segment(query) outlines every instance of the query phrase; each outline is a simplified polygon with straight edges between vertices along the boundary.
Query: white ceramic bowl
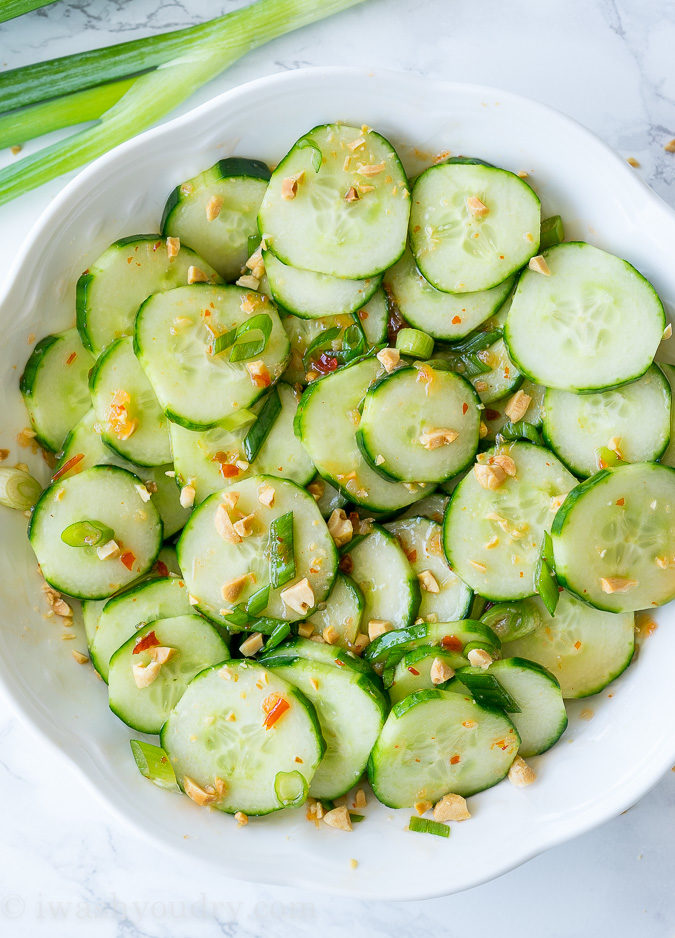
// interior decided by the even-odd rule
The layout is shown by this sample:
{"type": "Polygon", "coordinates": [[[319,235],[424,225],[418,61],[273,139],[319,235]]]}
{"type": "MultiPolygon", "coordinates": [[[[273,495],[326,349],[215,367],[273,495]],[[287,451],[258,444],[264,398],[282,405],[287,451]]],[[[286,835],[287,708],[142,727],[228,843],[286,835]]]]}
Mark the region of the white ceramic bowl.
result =
{"type": "MultiPolygon", "coordinates": [[[[658,612],[659,629],[641,647],[638,660],[612,687],[592,700],[570,704],[570,728],[552,752],[534,760],[539,780],[529,788],[517,791],[507,781],[471,799],[472,821],[453,826],[450,841],[405,831],[410,811],[393,811],[371,802],[367,819],[349,835],[307,823],[302,810],[254,820],[242,831],[230,817],[198,808],[187,799],[162,792],[138,775],[129,750],[130,733],[107,709],[106,689],[87,668],[77,668],[54,620],[46,619],[34,559],[25,538],[25,518],[3,510],[0,567],[0,679],[27,720],[75,763],[112,810],[161,845],[204,860],[235,877],[272,883],[319,886],[347,894],[375,898],[418,898],[450,893],[492,878],[542,851],[600,824],[633,804],[675,761],[673,660],[675,656],[675,617],[671,609],[658,612]],[[592,720],[579,720],[579,711],[591,707],[592,720]],[[359,859],[358,870],[351,870],[349,858],[359,859]]],[[[11,273],[2,303],[0,446],[11,446],[26,421],[17,379],[28,353],[27,338],[73,325],[74,290],[77,277],[109,243],[120,236],[157,230],[164,200],[174,185],[232,152],[276,162],[303,131],[324,121],[343,120],[376,127],[395,143],[410,173],[441,152],[476,155],[512,170],[526,170],[542,199],[544,214],[561,213],[568,237],[584,238],[633,262],[654,284],[666,302],[675,300],[675,214],[640,182],[624,162],[582,127],[538,103],[493,89],[444,83],[402,74],[344,69],[307,69],[261,79],[227,93],[191,113],[128,142],[88,167],[52,202],[33,229],[11,273]]],[[[39,457],[33,457],[32,468],[47,477],[39,457]]]]}

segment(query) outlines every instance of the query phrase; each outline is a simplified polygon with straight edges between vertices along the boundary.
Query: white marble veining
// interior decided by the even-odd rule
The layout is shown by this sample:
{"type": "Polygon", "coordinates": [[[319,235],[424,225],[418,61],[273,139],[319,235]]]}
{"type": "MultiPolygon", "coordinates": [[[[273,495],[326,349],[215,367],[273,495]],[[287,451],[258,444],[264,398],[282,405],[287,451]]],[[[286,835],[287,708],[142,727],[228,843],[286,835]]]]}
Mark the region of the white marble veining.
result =
{"type": "MultiPolygon", "coordinates": [[[[71,767],[14,716],[10,703],[0,696],[0,934],[12,938],[31,935],[135,938],[139,936],[263,938],[272,935],[382,936],[486,934],[520,935],[524,929],[547,938],[580,938],[588,936],[667,938],[675,933],[675,905],[673,901],[675,773],[670,774],[634,808],[607,825],[545,855],[490,884],[453,897],[394,905],[335,899],[327,895],[234,882],[193,861],[181,865],[115,821],[71,767]]],[[[256,51],[184,105],[182,110],[234,85],[270,72],[306,65],[349,64],[384,66],[452,79],[498,86],[545,101],[578,119],[625,156],[640,161],[639,174],[675,207],[675,155],[664,152],[663,144],[675,136],[675,9],[669,0],[567,0],[563,3],[516,0],[370,0],[362,6],[256,51]]],[[[215,4],[206,0],[60,0],[49,8],[0,26],[0,66],[6,67],[185,25],[241,5],[238,0],[215,4]]],[[[7,272],[19,243],[43,205],[63,184],[57,181],[0,210],[0,277],[7,272]]]]}

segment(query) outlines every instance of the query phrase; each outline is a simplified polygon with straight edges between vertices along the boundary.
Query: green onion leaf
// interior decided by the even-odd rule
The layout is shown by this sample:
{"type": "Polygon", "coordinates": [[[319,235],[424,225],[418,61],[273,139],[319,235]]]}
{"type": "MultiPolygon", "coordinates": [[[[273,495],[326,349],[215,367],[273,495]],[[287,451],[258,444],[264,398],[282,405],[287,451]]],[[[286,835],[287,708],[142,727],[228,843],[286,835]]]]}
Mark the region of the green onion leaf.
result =
{"type": "Polygon", "coordinates": [[[161,747],[139,740],[132,739],[130,742],[131,750],[140,773],[159,787],[171,791],[179,791],[174,770],[165,751],[161,747]]]}
{"type": "Polygon", "coordinates": [[[269,393],[255,421],[244,438],[242,445],[246,459],[251,463],[255,459],[281,411],[281,403],[278,391],[275,386],[269,393]]]}
{"type": "Polygon", "coordinates": [[[564,229],[562,220],[560,215],[555,215],[545,219],[541,222],[540,237],[540,250],[544,250],[558,244],[564,240],[564,229]]]}
{"type": "Polygon", "coordinates": [[[511,441],[520,439],[524,439],[528,440],[536,445],[543,445],[541,435],[538,429],[532,424],[526,421],[522,420],[515,423],[509,421],[500,428],[496,435],[496,441],[498,445],[505,441],[511,441]]]}
{"type": "Polygon", "coordinates": [[[470,336],[460,342],[454,343],[448,349],[453,353],[461,356],[484,350],[499,340],[503,335],[503,331],[500,327],[487,331],[481,331],[470,336]]]}
{"type": "Polygon", "coordinates": [[[305,368],[308,368],[315,352],[323,349],[339,336],[341,331],[340,327],[334,326],[322,332],[314,338],[307,348],[303,357],[303,364],[305,368]]]}
{"type": "Polygon", "coordinates": [[[267,605],[269,600],[270,586],[266,586],[253,593],[247,601],[245,609],[249,616],[257,616],[267,605]]]}
{"type": "Polygon", "coordinates": [[[265,644],[263,651],[266,652],[270,651],[276,647],[287,638],[291,630],[290,623],[281,621],[276,627],[265,644]]]}
{"type": "Polygon", "coordinates": [[[0,10],[0,22],[4,22],[11,19],[22,15],[35,9],[49,5],[56,0],[3,0],[0,10]]]}
{"type": "Polygon", "coordinates": [[[396,340],[396,347],[402,354],[414,357],[418,359],[425,360],[429,358],[432,354],[434,349],[434,341],[432,337],[423,331],[412,328],[403,328],[397,333],[396,340]]]}
{"type": "Polygon", "coordinates": [[[270,525],[269,534],[269,559],[270,581],[272,587],[277,588],[292,580],[296,574],[296,568],[294,554],[293,519],[293,512],[291,511],[274,519],[270,525]]]}
{"type": "Polygon", "coordinates": [[[547,557],[552,559],[552,546],[550,535],[546,534],[542,545],[540,557],[535,576],[535,584],[537,591],[550,615],[554,616],[559,598],[559,589],[553,566],[549,562],[547,557]],[[546,536],[550,541],[547,545],[546,536]]]}
{"type": "Polygon", "coordinates": [[[237,605],[227,612],[223,616],[229,626],[232,626],[236,629],[248,629],[252,620],[252,618],[241,605],[237,605]]]}
{"type": "Polygon", "coordinates": [[[595,450],[595,455],[597,463],[599,469],[603,469],[619,465],[622,461],[619,455],[615,451],[603,446],[595,450]]]}
{"type": "Polygon", "coordinates": [[[234,344],[237,334],[237,329],[235,328],[217,336],[213,342],[211,354],[215,356],[225,351],[234,344]]]}
{"type": "Polygon", "coordinates": [[[313,150],[312,157],[312,163],[315,173],[319,173],[322,163],[323,157],[322,152],[318,145],[307,137],[304,137],[296,143],[296,148],[299,149],[311,148],[313,150]]]}
{"type": "Polygon", "coordinates": [[[230,355],[230,362],[245,361],[262,353],[267,345],[272,329],[272,318],[267,314],[262,313],[254,316],[238,327],[232,351],[230,355]],[[248,332],[259,332],[261,337],[246,341],[240,341],[248,332]]]}
{"type": "Polygon", "coordinates": [[[66,527],[61,533],[61,541],[69,546],[78,548],[85,547],[95,547],[106,543],[114,538],[114,530],[100,521],[86,519],[74,523],[66,527]]]}
{"type": "Polygon", "coordinates": [[[365,820],[366,815],[353,812],[349,812],[350,820],[352,824],[356,823],[360,823],[361,821],[365,820]]]}
{"type": "Polygon", "coordinates": [[[527,599],[517,602],[505,602],[494,604],[481,616],[480,621],[491,629],[503,643],[513,641],[532,633],[542,624],[542,619],[536,606],[531,600],[527,599]]]}
{"type": "Polygon", "coordinates": [[[275,794],[280,804],[285,807],[290,807],[302,804],[306,799],[308,792],[308,785],[307,781],[300,771],[297,770],[289,772],[278,771],[274,780],[274,788],[275,794]]]}
{"type": "Polygon", "coordinates": [[[487,671],[480,668],[465,667],[457,671],[457,677],[468,689],[476,703],[482,706],[502,708],[507,712],[517,713],[522,711],[517,703],[494,676],[487,671]]]}
{"type": "Polygon", "coordinates": [[[416,816],[411,816],[409,823],[409,830],[416,832],[433,834],[439,836],[447,838],[450,834],[450,829],[449,825],[429,819],[416,816]]]}
{"type": "Polygon", "coordinates": [[[9,467],[0,467],[0,505],[19,511],[25,511],[31,509],[35,504],[40,496],[42,489],[38,481],[25,471],[9,467]]]}
{"type": "Polygon", "coordinates": [[[468,377],[475,377],[480,374],[484,374],[491,371],[492,367],[480,359],[476,353],[471,353],[462,356],[461,360],[464,366],[463,374],[464,374],[468,377]]]}

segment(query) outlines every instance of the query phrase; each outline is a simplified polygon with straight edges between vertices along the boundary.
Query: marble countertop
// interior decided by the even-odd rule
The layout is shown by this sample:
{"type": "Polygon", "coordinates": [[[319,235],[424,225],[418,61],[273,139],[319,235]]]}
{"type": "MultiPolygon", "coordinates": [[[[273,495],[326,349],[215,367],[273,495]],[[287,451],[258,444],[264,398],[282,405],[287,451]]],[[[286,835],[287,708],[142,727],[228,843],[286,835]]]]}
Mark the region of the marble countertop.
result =
{"type": "MultiPolygon", "coordinates": [[[[584,938],[592,936],[671,938],[675,931],[675,905],[672,896],[675,845],[671,830],[675,809],[675,770],[625,815],[574,841],[551,851],[494,882],[454,897],[397,904],[348,900],[315,893],[235,882],[194,861],[181,865],[114,820],[72,767],[19,720],[0,690],[0,933],[4,936],[185,938],[340,935],[374,938],[426,934],[455,937],[476,930],[514,937],[526,929],[549,938],[584,938]]],[[[239,83],[271,72],[311,65],[346,64],[381,66],[505,88],[544,101],[578,119],[622,154],[640,162],[636,171],[675,208],[675,155],[664,152],[664,144],[675,135],[675,8],[669,0],[567,0],[563,3],[522,0],[371,0],[362,6],[257,50],[186,103],[181,111],[239,83]]],[[[7,67],[182,26],[239,6],[241,0],[60,0],[52,6],[0,26],[0,66],[7,67]]],[[[0,210],[0,277],[8,270],[18,246],[43,206],[63,185],[58,180],[0,210]]],[[[0,153],[0,165],[12,157],[0,153]]]]}

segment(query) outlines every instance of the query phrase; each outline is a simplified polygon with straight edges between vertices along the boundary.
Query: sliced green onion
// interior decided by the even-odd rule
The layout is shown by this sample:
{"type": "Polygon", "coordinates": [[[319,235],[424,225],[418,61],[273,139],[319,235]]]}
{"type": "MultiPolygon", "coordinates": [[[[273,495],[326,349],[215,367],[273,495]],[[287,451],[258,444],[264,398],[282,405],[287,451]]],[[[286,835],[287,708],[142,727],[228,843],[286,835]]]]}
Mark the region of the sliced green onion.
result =
{"type": "Polygon", "coordinates": [[[291,631],[290,624],[281,620],[266,642],[263,650],[267,652],[278,646],[283,641],[287,638],[291,631]]]}
{"type": "Polygon", "coordinates": [[[502,708],[507,712],[517,713],[521,711],[519,705],[494,676],[487,671],[480,668],[468,668],[460,669],[457,673],[457,677],[468,689],[476,703],[482,706],[502,708]]]}
{"type": "Polygon", "coordinates": [[[449,825],[429,819],[416,816],[411,816],[409,823],[409,830],[416,832],[432,834],[443,837],[448,838],[450,834],[450,829],[449,825]]]}
{"type": "Polygon", "coordinates": [[[396,347],[402,354],[424,360],[428,359],[432,355],[434,348],[434,341],[432,337],[423,331],[412,328],[403,328],[397,333],[396,340],[396,347]]]}
{"type": "Polygon", "coordinates": [[[353,812],[349,812],[350,820],[352,824],[356,823],[360,823],[361,821],[365,820],[366,815],[353,812]]]}
{"type": "Polygon", "coordinates": [[[267,605],[269,600],[270,586],[265,586],[252,594],[246,604],[246,612],[251,616],[257,616],[267,605]]]}
{"type": "Polygon", "coordinates": [[[254,235],[249,235],[247,241],[247,257],[250,258],[256,251],[260,245],[261,239],[259,233],[254,235]]]}
{"type": "Polygon", "coordinates": [[[308,792],[308,783],[304,776],[297,770],[289,772],[280,771],[275,775],[274,784],[274,790],[279,803],[285,807],[290,807],[302,804],[306,799],[308,792]]]}
{"type": "Polygon", "coordinates": [[[452,344],[448,349],[454,354],[462,356],[484,350],[496,342],[503,337],[503,331],[500,327],[487,331],[480,331],[459,342],[452,344]]]}
{"type": "Polygon", "coordinates": [[[553,545],[552,539],[549,532],[545,530],[542,546],[542,555],[549,567],[552,573],[556,573],[553,545]]]}
{"type": "Polygon", "coordinates": [[[308,368],[315,352],[322,350],[334,340],[339,337],[341,330],[339,326],[333,326],[316,336],[308,346],[303,357],[303,364],[305,368],[308,368]]]}
{"type": "Polygon", "coordinates": [[[552,543],[547,548],[546,537],[543,543],[540,557],[535,576],[535,587],[550,615],[554,616],[559,598],[559,589],[556,577],[552,567],[550,566],[546,555],[552,557],[552,543]]]}
{"type": "Polygon", "coordinates": [[[532,424],[526,421],[522,420],[515,423],[509,421],[500,428],[496,435],[496,441],[498,444],[504,441],[511,441],[520,439],[524,439],[528,440],[536,445],[542,445],[542,439],[539,430],[532,424]]]}
{"type": "Polygon", "coordinates": [[[39,8],[49,5],[56,0],[3,0],[0,9],[0,22],[4,22],[39,8]]]}
{"type": "Polygon", "coordinates": [[[255,459],[281,411],[281,403],[278,391],[275,386],[269,393],[255,421],[248,431],[243,441],[242,446],[246,459],[251,463],[255,459]]]}
{"type": "Polygon", "coordinates": [[[595,455],[599,470],[619,465],[622,461],[619,455],[615,451],[603,446],[595,450],[595,455]]]}
{"type": "Polygon", "coordinates": [[[226,613],[223,616],[227,623],[237,629],[248,629],[251,622],[252,618],[246,611],[244,607],[239,605],[234,607],[226,613]]]}
{"type": "Polygon", "coordinates": [[[25,471],[9,467],[0,467],[0,505],[19,511],[25,511],[31,509],[37,501],[41,493],[42,489],[38,481],[25,471]]]}
{"type": "Polygon", "coordinates": [[[212,347],[211,355],[216,355],[221,354],[233,345],[237,334],[237,329],[235,328],[215,337],[212,347]]]}
{"type": "Polygon", "coordinates": [[[560,215],[555,215],[545,219],[541,222],[540,237],[540,250],[544,250],[560,243],[564,240],[564,226],[560,215]]]}
{"type": "Polygon", "coordinates": [[[322,164],[323,156],[322,152],[318,145],[307,137],[300,139],[296,144],[296,148],[299,149],[311,148],[313,150],[312,157],[312,163],[315,173],[319,172],[322,164]]]}
{"type": "Polygon", "coordinates": [[[106,543],[114,538],[114,530],[100,521],[86,519],[70,524],[61,533],[61,541],[69,546],[78,548],[85,547],[94,547],[106,543]]]}
{"type": "Polygon", "coordinates": [[[543,622],[536,606],[531,600],[527,599],[517,602],[508,602],[498,603],[492,606],[480,616],[480,621],[491,629],[503,643],[513,641],[534,632],[543,622]]]}
{"type": "Polygon", "coordinates": [[[179,791],[174,770],[165,751],[161,747],[139,740],[132,739],[130,742],[131,750],[140,773],[160,788],[173,791],[179,791]]]}
{"type": "Polygon", "coordinates": [[[278,588],[293,579],[296,574],[296,567],[294,555],[293,512],[291,511],[274,519],[270,525],[269,534],[269,561],[270,581],[272,588],[278,588]]]}
{"type": "Polygon", "coordinates": [[[464,366],[464,374],[468,377],[474,377],[480,374],[486,374],[492,370],[491,366],[481,360],[475,352],[462,356],[461,360],[464,366]]]}
{"type": "Polygon", "coordinates": [[[269,314],[256,314],[238,327],[230,358],[231,362],[245,361],[263,352],[269,339],[272,328],[272,320],[269,314]],[[246,341],[239,341],[250,332],[260,332],[260,338],[246,341]]]}

